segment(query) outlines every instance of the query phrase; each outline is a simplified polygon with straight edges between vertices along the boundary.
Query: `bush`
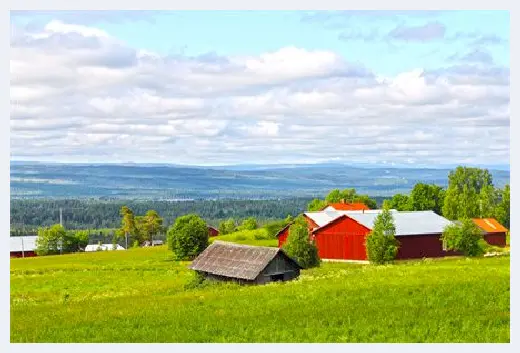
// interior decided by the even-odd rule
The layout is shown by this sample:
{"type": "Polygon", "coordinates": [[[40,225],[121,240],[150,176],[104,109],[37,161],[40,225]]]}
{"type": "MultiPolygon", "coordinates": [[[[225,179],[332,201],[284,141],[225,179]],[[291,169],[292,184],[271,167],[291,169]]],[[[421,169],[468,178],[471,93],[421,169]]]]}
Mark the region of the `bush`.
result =
{"type": "Polygon", "coordinates": [[[241,230],[253,230],[258,228],[258,225],[256,219],[253,217],[248,217],[250,218],[246,218],[239,227],[238,229],[241,230]]]}
{"type": "Polygon", "coordinates": [[[177,218],[174,225],[168,230],[167,237],[168,248],[173,251],[174,257],[178,260],[192,260],[197,256],[208,246],[209,240],[207,225],[201,218],[196,215],[191,214],[177,218]]]}
{"type": "Polygon", "coordinates": [[[391,262],[395,259],[398,250],[399,244],[395,237],[395,227],[391,213],[386,207],[382,213],[377,216],[375,220],[373,230],[366,236],[366,243],[367,257],[370,262],[376,264],[383,264],[391,262]]]}
{"type": "Polygon", "coordinates": [[[445,228],[441,238],[447,250],[453,250],[462,252],[466,256],[480,256],[485,253],[487,246],[483,244],[485,243],[482,232],[471,219],[467,218],[456,223],[449,225],[445,228]]]}
{"type": "Polygon", "coordinates": [[[318,250],[314,243],[309,240],[309,232],[307,224],[304,218],[300,216],[294,222],[289,229],[289,234],[286,243],[284,244],[283,249],[287,255],[295,260],[304,268],[310,268],[319,266],[320,262],[320,259],[318,255],[318,250]]]}

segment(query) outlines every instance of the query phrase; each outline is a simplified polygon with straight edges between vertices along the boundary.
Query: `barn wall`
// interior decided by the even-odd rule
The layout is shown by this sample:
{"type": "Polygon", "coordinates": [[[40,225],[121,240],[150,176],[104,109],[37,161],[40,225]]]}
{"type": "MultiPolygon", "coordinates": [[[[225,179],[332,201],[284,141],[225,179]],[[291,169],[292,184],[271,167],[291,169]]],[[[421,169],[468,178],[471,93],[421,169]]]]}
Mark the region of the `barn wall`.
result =
{"type": "Polygon", "coordinates": [[[440,234],[434,234],[430,235],[409,235],[396,237],[400,244],[396,258],[397,259],[412,259],[428,257],[433,258],[447,256],[460,255],[460,253],[453,251],[444,251],[440,237],[440,234]]]}
{"type": "Polygon", "coordinates": [[[317,247],[320,258],[325,259],[366,260],[365,236],[369,231],[368,229],[352,219],[347,217],[344,217],[331,223],[330,225],[315,232],[315,243],[317,247]]]}
{"type": "Polygon", "coordinates": [[[217,230],[213,228],[208,228],[209,236],[211,237],[218,236],[219,234],[218,230],[217,230]]]}
{"type": "Polygon", "coordinates": [[[262,272],[263,274],[270,275],[284,273],[288,271],[294,271],[300,268],[292,261],[285,256],[280,253],[278,253],[276,257],[270,262],[262,272]]]}
{"type": "Polygon", "coordinates": [[[485,241],[489,244],[494,246],[505,247],[506,245],[506,234],[507,233],[504,232],[500,233],[489,233],[485,235],[484,236],[485,241]]]}
{"type": "Polygon", "coordinates": [[[36,251],[25,251],[23,256],[21,251],[16,251],[18,252],[10,252],[10,258],[16,258],[29,257],[33,257],[37,256],[35,252],[36,251]]]}
{"type": "Polygon", "coordinates": [[[282,231],[280,233],[278,237],[278,247],[281,248],[285,243],[287,239],[289,232],[289,226],[282,231]]]}

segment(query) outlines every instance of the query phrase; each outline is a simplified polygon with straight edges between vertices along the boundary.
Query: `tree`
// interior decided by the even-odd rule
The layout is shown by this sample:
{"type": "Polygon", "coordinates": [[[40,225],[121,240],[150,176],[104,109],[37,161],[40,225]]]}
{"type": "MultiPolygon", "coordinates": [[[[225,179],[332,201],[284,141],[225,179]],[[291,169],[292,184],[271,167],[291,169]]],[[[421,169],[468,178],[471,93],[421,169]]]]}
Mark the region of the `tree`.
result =
{"type": "Polygon", "coordinates": [[[395,226],[392,215],[389,209],[383,209],[383,211],[376,217],[372,231],[366,236],[366,243],[367,257],[370,262],[376,264],[383,264],[391,262],[395,259],[398,250],[399,244],[395,236],[395,226]]]}
{"type": "Polygon", "coordinates": [[[303,217],[299,215],[290,227],[286,243],[283,245],[283,249],[288,256],[294,259],[304,268],[309,268],[319,266],[320,262],[317,248],[314,243],[315,242],[309,240],[309,232],[307,223],[303,217]]]}
{"type": "Polygon", "coordinates": [[[236,224],[234,219],[233,218],[229,218],[229,219],[220,222],[219,227],[219,233],[222,235],[224,235],[232,233],[236,231],[236,224]]]}
{"type": "MultiPolygon", "coordinates": [[[[377,202],[369,197],[368,195],[363,195],[357,194],[355,189],[351,188],[349,189],[345,189],[341,191],[338,189],[334,189],[329,192],[325,199],[326,203],[337,203],[341,202],[352,203],[363,203],[370,208],[373,209],[377,208],[377,202]]],[[[318,203],[316,200],[316,206],[318,203]]]]}
{"type": "Polygon", "coordinates": [[[407,211],[412,210],[410,199],[410,197],[406,195],[400,194],[396,194],[390,199],[384,200],[383,202],[383,206],[384,208],[393,209],[400,211],[407,211]]]}
{"type": "Polygon", "coordinates": [[[59,224],[52,225],[54,226],[43,228],[38,228],[38,236],[36,242],[36,252],[39,256],[46,255],[59,254],[61,250],[62,252],[64,240],[66,239],[67,233],[64,227],[59,224]]]}
{"type": "Polygon", "coordinates": [[[327,206],[327,202],[323,200],[318,199],[314,199],[308,204],[307,209],[309,211],[318,211],[326,207],[327,206]]]}
{"type": "Polygon", "coordinates": [[[491,175],[487,169],[472,168],[459,166],[454,170],[449,173],[449,181],[444,200],[444,204],[442,210],[443,215],[449,219],[477,218],[484,214],[488,214],[489,210],[494,209],[496,201],[494,189],[491,175]]]}
{"type": "Polygon", "coordinates": [[[207,225],[199,216],[192,214],[177,218],[173,226],[168,230],[167,237],[168,248],[173,251],[174,255],[177,260],[192,260],[202,252],[208,245],[209,241],[209,237],[207,225]]]}
{"type": "Polygon", "coordinates": [[[453,250],[462,252],[466,256],[478,256],[482,254],[484,250],[481,246],[481,241],[483,240],[483,236],[482,232],[472,220],[468,218],[461,219],[463,220],[447,226],[444,230],[441,239],[443,242],[443,247],[447,250],[453,250]]]}
{"type": "Polygon", "coordinates": [[[124,234],[125,238],[126,249],[128,246],[127,239],[128,235],[135,234],[136,232],[136,226],[134,216],[134,214],[132,210],[126,206],[122,206],[120,213],[121,217],[122,217],[121,221],[121,225],[120,229],[122,234],[124,234]]]}
{"type": "Polygon", "coordinates": [[[153,239],[158,234],[163,231],[163,220],[155,210],[148,210],[144,216],[135,217],[136,232],[138,236],[136,240],[138,240],[140,245],[146,241],[153,241],[153,239]]]}
{"type": "Polygon", "coordinates": [[[500,197],[500,201],[497,206],[495,212],[495,216],[498,221],[507,228],[509,229],[510,225],[510,186],[508,183],[504,188],[504,189],[499,192],[500,197]]]}
{"type": "Polygon", "coordinates": [[[337,203],[341,202],[342,196],[342,194],[340,190],[338,189],[334,189],[329,192],[330,193],[326,196],[325,201],[328,203],[337,203]]]}
{"type": "Polygon", "coordinates": [[[432,210],[438,214],[442,214],[442,208],[444,203],[445,193],[443,188],[439,186],[431,184],[417,183],[411,191],[409,200],[410,204],[410,210],[419,211],[428,210],[432,210]]]}
{"type": "Polygon", "coordinates": [[[257,222],[255,218],[254,217],[250,217],[243,220],[243,221],[239,228],[239,230],[253,230],[258,228],[257,222]]]}

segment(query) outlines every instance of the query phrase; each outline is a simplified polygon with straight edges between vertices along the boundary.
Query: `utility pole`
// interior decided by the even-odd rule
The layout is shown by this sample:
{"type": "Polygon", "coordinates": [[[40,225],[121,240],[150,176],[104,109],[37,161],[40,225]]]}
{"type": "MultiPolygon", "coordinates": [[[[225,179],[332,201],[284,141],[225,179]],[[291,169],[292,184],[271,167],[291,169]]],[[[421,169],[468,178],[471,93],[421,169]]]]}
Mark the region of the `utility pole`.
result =
{"type": "Polygon", "coordinates": [[[22,246],[22,258],[26,257],[24,255],[24,237],[22,234],[21,238],[22,246]]]}
{"type": "Polygon", "coordinates": [[[125,242],[126,250],[128,250],[128,232],[125,232],[125,242]]]}
{"type": "Polygon", "coordinates": [[[62,209],[60,206],[59,210],[60,214],[60,225],[63,226],[63,220],[62,213],[62,209]]]}

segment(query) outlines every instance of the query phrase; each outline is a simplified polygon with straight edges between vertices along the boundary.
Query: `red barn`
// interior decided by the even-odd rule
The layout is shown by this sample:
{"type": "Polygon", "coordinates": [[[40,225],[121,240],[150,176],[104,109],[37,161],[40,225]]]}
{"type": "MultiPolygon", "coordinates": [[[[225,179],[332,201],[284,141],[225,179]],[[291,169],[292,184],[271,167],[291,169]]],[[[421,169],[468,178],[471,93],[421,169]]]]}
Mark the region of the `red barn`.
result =
{"type": "Polygon", "coordinates": [[[219,231],[215,227],[209,226],[208,227],[209,236],[211,237],[214,237],[219,235],[219,231]]]}
{"type": "Polygon", "coordinates": [[[501,247],[506,247],[506,235],[508,230],[503,226],[495,219],[491,218],[484,218],[482,219],[473,219],[473,222],[482,230],[484,234],[484,238],[488,244],[501,247]]]}
{"type": "Polygon", "coordinates": [[[346,211],[365,210],[369,210],[369,207],[367,206],[363,203],[347,203],[341,202],[343,203],[330,203],[321,210],[324,211],[334,210],[339,211],[346,211]]]}
{"type": "Polygon", "coordinates": [[[36,242],[37,236],[18,236],[14,237],[10,237],[10,257],[13,258],[32,257],[36,256],[36,242]]]}
{"type": "MultiPolygon", "coordinates": [[[[343,211],[330,211],[306,212],[305,217],[310,219],[317,227],[313,228],[310,233],[318,249],[319,255],[322,259],[341,260],[350,260],[367,261],[365,242],[366,235],[372,230],[374,221],[381,210],[343,211]]],[[[396,231],[396,237],[400,244],[397,259],[408,259],[428,257],[439,257],[458,254],[454,252],[444,250],[440,237],[445,227],[452,222],[436,214],[432,211],[422,211],[400,212],[392,210],[396,231]]],[[[284,243],[279,240],[279,244],[284,243]]]]}

